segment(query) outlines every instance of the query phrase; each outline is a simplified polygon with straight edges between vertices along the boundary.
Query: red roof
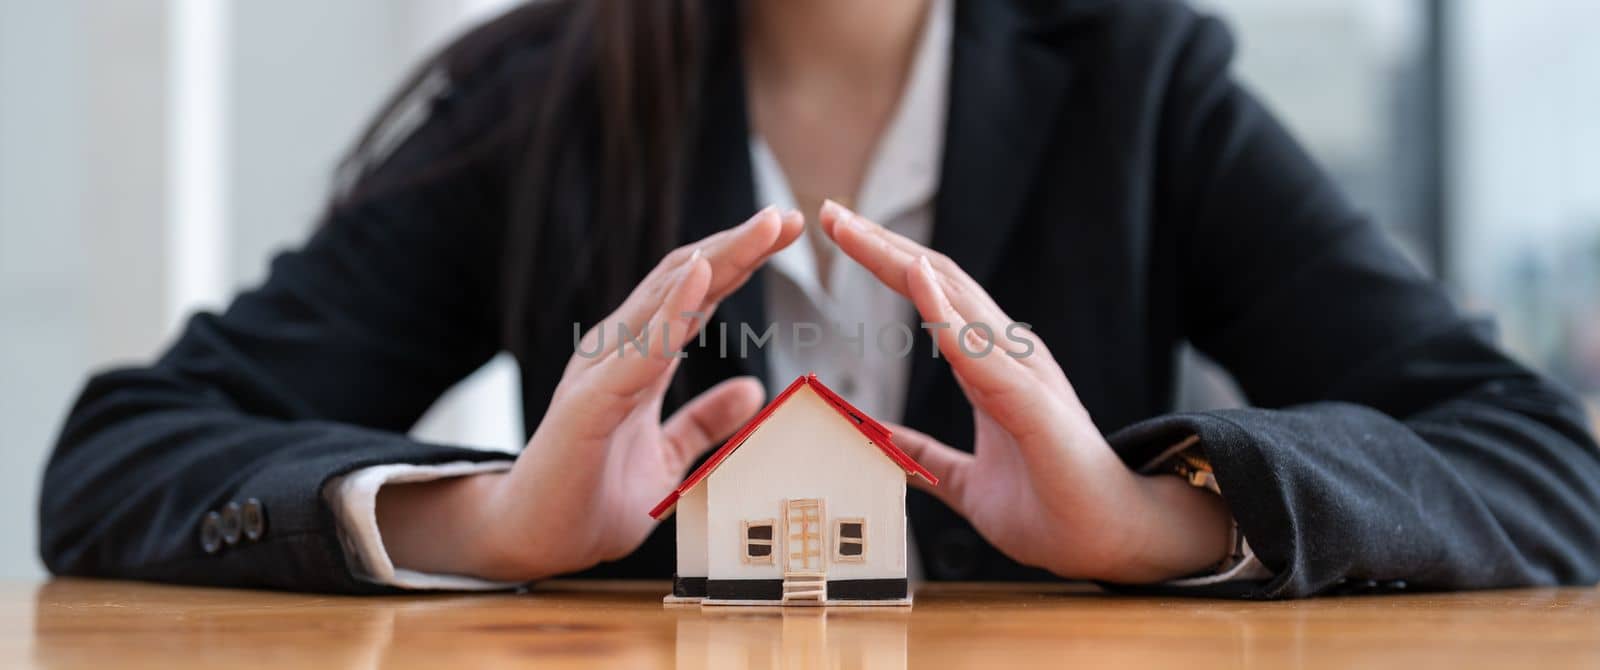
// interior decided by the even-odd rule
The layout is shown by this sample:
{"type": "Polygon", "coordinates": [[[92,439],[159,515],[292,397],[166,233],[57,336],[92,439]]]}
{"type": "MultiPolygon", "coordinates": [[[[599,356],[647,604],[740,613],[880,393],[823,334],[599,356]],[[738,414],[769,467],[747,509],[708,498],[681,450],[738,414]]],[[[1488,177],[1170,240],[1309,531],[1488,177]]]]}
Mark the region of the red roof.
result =
{"type": "Polygon", "coordinates": [[[937,486],[938,478],[893,444],[889,430],[850,404],[818,380],[815,374],[807,374],[798,378],[744,426],[650,511],[652,518],[661,519],[675,506],[680,497],[695,487],[746,441],[748,437],[800,388],[808,386],[830,406],[847,419],[885,455],[909,475],[919,476],[937,486]]]}

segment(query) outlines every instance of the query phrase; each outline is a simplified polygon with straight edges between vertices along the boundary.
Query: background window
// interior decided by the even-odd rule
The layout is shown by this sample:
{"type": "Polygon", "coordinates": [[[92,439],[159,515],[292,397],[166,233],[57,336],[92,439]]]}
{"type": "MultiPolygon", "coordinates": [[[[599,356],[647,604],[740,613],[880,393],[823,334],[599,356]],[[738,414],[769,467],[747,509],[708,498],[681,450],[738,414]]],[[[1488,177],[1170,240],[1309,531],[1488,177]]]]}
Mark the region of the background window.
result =
{"type": "Polygon", "coordinates": [[[860,519],[841,519],[836,522],[835,543],[836,561],[859,561],[864,560],[865,547],[864,520],[860,519]]]}
{"type": "MultiPolygon", "coordinates": [[[[1600,173],[1600,89],[1594,74],[1600,67],[1600,41],[1591,38],[1600,3],[1559,0],[1298,0],[1195,0],[1198,7],[1224,18],[1238,41],[1237,76],[1287,124],[1356,205],[1389,232],[1422,268],[1442,280],[1468,312],[1495,319],[1500,342],[1516,357],[1585,395],[1600,430],[1600,299],[1600,173]]],[[[1181,406],[1186,409],[1238,406],[1246,402],[1226,375],[1203,357],[1187,352],[1181,406]]]]}

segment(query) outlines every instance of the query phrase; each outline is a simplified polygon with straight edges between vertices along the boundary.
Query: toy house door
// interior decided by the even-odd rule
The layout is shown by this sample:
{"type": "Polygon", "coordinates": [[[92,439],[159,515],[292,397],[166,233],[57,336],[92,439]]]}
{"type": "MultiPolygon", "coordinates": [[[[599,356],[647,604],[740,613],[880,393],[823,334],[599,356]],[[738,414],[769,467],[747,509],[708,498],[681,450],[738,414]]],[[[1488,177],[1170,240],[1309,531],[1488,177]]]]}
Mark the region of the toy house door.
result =
{"type": "Polygon", "coordinates": [[[823,528],[824,517],[822,500],[812,499],[793,499],[785,501],[785,532],[786,542],[784,570],[785,574],[806,573],[821,573],[825,570],[823,546],[824,539],[823,528]]]}

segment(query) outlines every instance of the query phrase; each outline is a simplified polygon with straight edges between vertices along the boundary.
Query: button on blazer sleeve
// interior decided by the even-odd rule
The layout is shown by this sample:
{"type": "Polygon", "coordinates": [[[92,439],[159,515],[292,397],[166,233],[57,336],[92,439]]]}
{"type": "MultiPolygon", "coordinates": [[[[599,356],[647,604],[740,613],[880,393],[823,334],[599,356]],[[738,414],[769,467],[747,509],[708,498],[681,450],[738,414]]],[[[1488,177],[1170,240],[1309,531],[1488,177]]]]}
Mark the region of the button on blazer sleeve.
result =
{"type": "Polygon", "coordinates": [[[1590,584],[1600,577],[1600,455],[1576,399],[1498,350],[1484,324],[1463,316],[1439,285],[1423,276],[1374,225],[1352,210],[1327,178],[1264,109],[1228,76],[1232,42],[1218,22],[1195,18],[1174,53],[1161,124],[1160,207],[1179,232],[1176,253],[1184,329],[1194,344],[1234,373],[1255,408],[1169,416],[1133,426],[1112,437],[1125,452],[1155,450],[1197,432],[1240,527],[1274,578],[1261,584],[1213,586],[1215,593],[1260,597],[1300,597],[1365,583],[1380,588],[1468,589],[1543,584],[1590,584]]]}
{"type": "Polygon", "coordinates": [[[201,584],[347,592],[384,590],[352,577],[340,548],[333,516],[319,494],[326,480],[372,464],[480,461],[508,456],[414,441],[402,434],[444,390],[497,352],[496,228],[504,218],[498,168],[493,152],[472,145],[492,115],[506,112],[482,93],[441,95],[421,123],[369,178],[359,203],[335,209],[304,247],[277,257],[264,284],[239,296],[221,315],[201,314],[191,319],[174,345],[153,364],[95,375],[78,397],[47,467],[40,506],[40,552],[52,573],[201,584]],[[205,552],[200,529],[207,512],[250,499],[258,499],[266,520],[263,536],[205,552]]]}

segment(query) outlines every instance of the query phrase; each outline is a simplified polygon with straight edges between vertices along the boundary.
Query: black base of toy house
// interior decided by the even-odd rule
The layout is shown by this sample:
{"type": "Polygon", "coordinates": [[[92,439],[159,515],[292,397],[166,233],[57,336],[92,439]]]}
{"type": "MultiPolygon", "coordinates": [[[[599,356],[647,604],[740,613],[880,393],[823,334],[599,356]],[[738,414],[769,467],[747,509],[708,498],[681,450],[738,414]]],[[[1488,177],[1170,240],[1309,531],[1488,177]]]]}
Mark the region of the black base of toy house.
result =
{"type": "MultiPolygon", "coordinates": [[[[682,598],[709,598],[717,600],[764,600],[781,601],[783,593],[783,579],[753,580],[712,580],[702,577],[674,577],[673,595],[682,598]]],[[[831,580],[827,582],[827,595],[830,600],[861,600],[865,601],[896,600],[906,598],[909,592],[908,580],[902,579],[867,579],[831,580]]]]}

